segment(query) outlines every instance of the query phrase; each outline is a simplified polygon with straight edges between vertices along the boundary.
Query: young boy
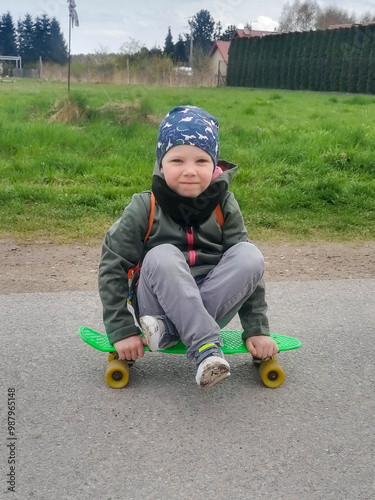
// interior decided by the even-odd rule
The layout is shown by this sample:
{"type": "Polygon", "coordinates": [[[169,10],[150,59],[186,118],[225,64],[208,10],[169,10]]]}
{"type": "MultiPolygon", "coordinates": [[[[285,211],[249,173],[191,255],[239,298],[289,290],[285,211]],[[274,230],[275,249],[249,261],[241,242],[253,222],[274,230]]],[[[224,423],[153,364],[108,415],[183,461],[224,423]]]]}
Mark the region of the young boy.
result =
{"type": "Polygon", "coordinates": [[[277,345],[269,336],[263,277],[264,261],[260,252],[248,239],[240,209],[233,195],[227,189],[238,166],[219,159],[218,120],[202,109],[192,106],[180,106],[171,110],[161,123],[157,139],[156,160],[152,180],[152,191],[156,201],[151,232],[144,243],[148,228],[151,208],[151,192],[147,191],[134,195],[122,216],[108,231],[104,240],[99,272],[99,291],[103,307],[103,318],[109,340],[114,346],[120,359],[134,360],[144,355],[144,344],[152,351],[169,347],[181,339],[187,348],[187,358],[196,362],[196,383],[203,388],[213,386],[230,375],[230,368],[220,348],[222,344],[220,330],[238,313],[243,329],[243,338],[250,353],[256,358],[267,358],[278,352],[277,345]],[[144,339],[126,305],[129,292],[127,275],[139,262],[141,271],[133,278],[130,294],[135,313],[144,334],[144,339]],[[219,205],[224,221],[221,226],[215,210],[219,205]]]}

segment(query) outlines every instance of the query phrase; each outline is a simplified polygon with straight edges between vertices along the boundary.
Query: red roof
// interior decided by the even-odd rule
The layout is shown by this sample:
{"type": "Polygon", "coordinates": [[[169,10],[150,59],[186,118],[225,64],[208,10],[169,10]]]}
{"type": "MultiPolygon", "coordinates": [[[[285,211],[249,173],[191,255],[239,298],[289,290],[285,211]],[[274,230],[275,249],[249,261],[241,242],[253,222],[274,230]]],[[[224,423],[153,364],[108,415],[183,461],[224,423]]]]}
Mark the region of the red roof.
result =
{"type": "Polygon", "coordinates": [[[230,45],[230,41],[216,41],[210,51],[210,56],[214,53],[216,49],[219,50],[220,53],[223,59],[226,64],[228,63],[228,54],[230,45]]]}
{"type": "Polygon", "coordinates": [[[335,29],[346,28],[350,28],[353,26],[366,26],[370,25],[375,24],[374,22],[362,22],[360,23],[342,24],[331,25],[327,28],[330,29],[335,29]]]}
{"type": "Polygon", "coordinates": [[[266,35],[272,35],[280,33],[280,32],[273,31],[255,30],[241,29],[237,29],[233,36],[234,37],[262,37],[266,35]]]}

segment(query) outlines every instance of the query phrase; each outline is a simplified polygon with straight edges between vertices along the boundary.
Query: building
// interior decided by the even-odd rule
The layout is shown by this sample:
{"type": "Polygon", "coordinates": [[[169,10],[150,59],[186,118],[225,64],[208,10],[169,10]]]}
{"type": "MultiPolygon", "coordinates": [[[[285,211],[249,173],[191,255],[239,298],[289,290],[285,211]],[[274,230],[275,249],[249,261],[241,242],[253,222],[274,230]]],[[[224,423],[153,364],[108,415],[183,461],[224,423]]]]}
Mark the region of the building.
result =
{"type": "MultiPolygon", "coordinates": [[[[209,52],[211,73],[213,74],[213,85],[225,85],[228,61],[229,50],[231,41],[216,41],[209,52]]],[[[271,31],[251,30],[245,29],[237,29],[233,35],[232,39],[238,37],[260,37],[278,34],[281,32],[271,31]]]]}
{"type": "Polygon", "coordinates": [[[213,74],[217,77],[216,85],[225,85],[225,81],[226,77],[228,61],[228,54],[231,41],[216,41],[211,49],[210,54],[209,52],[211,70],[213,74]]]}

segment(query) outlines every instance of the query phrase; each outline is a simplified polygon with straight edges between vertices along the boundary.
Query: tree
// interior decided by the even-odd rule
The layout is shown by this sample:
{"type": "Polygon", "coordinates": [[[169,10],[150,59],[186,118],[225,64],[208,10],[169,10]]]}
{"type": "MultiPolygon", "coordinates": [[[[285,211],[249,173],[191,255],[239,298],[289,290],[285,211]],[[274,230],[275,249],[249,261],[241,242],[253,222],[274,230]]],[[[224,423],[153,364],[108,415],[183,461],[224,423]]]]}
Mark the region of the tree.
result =
{"type": "Polygon", "coordinates": [[[37,57],[37,58],[41,57],[43,61],[47,61],[51,59],[50,57],[51,53],[51,48],[49,43],[51,36],[51,21],[45,13],[41,17],[37,16],[35,20],[34,37],[34,45],[37,57]]]}
{"type": "Polygon", "coordinates": [[[351,24],[355,23],[355,16],[350,14],[345,10],[335,6],[329,6],[321,10],[317,18],[316,28],[324,30],[330,28],[328,27],[332,25],[345,24],[351,24]]]}
{"type": "Polygon", "coordinates": [[[222,26],[220,21],[216,24],[214,36],[214,40],[221,40],[222,30],[222,26]]]}
{"type": "Polygon", "coordinates": [[[172,59],[174,59],[174,47],[173,40],[170,27],[168,27],[168,33],[165,40],[164,50],[164,54],[171,58],[172,59]]]}
{"type": "Polygon", "coordinates": [[[369,69],[366,87],[366,92],[369,93],[375,94],[375,37],[373,40],[369,60],[370,60],[369,69]]]}
{"type": "Polygon", "coordinates": [[[361,17],[359,22],[362,23],[366,22],[371,23],[375,23],[375,14],[370,12],[371,11],[366,11],[361,17]]]}
{"type": "Polygon", "coordinates": [[[0,54],[8,56],[16,56],[18,52],[17,47],[16,32],[11,14],[8,12],[0,17],[0,54]]]}
{"type": "Polygon", "coordinates": [[[316,23],[317,19],[320,14],[320,8],[318,4],[315,0],[306,0],[304,3],[299,0],[294,0],[293,4],[287,3],[283,5],[279,22],[279,29],[282,31],[307,31],[316,28],[316,23]]]}
{"type": "Polygon", "coordinates": [[[68,59],[68,55],[67,46],[61,31],[60,25],[56,18],[52,18],[50,26],[50,38],[49,42],[50,48],[50,60],[56,63],[61,64],[65,64],[68,59]]]}
{"type": "Polygon", "coordinates": [[[120,52],[122,52],[125,56],[130,58],[134,58],[135,55],[141,52],[142,48],[145,48],[145,46],[141,44],[141,42],[131,37],[129,37],[129,41],[124,43],[120,48],[120,52]]]}
{"type": "Polygon", "coordinates": [[[194,47],[200,47],[205,55],[207,54],[211,48],[214,40],[214,31],[215,23],[209,11],[201,9],[189,22],[189,25],[191,29],[193,40],[194,47]]]}
{"type": "Polygon", "coordinates": [[[186,45],[187,41],[183,39],[182,35],[180,34],[177,42],[174,46],[174,60],[182,63],[186,63],[188,62],[188,58],[187,54],[188,54],[186,45]]]}
{"type": "Polygon", "coordinates": [[[232,39],[233,35],[237,29],[235,25],[229,25],[226,29],[222,34],[219,39],[219,40],[224,41],[229,41],[232,39]]]}
{"type": "Polygon", "coordinates": [[[34,45],[34,23],[32,18],[30,14],[26,14],[23,20],[19,19],[18,24],[18,40],[19,54],[22,58],[23,63],[25,64],[36,61],[37,57],[34,45]]]}

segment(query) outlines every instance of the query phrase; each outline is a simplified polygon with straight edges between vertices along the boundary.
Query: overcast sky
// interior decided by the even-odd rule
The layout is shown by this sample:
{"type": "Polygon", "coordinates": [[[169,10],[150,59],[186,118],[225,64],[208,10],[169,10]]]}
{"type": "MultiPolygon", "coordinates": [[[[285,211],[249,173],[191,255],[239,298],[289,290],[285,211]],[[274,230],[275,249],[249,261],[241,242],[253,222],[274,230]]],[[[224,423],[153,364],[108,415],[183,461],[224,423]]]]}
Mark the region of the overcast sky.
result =
{"type": "MultiPolygon", "coordinates": [[[[75,0],[80,23],[80,27],[72,31],[72,53],[92,53],[103,48],[111,52],[118,52],[121,46],[133,39],[150,48],[156,46],[163,48],[168,29],[170,25],[174,43],[178,40],[178,35],[189,31],[188,22],[189,16],[193,16],[202,9],[208,10],[216,22],[220,21],[224,29],[231,24],[241,27],[247,22],[251,22],[253,29],[273,30],[277,24],[284,1],[270,0],[262,2],[253,0],[100,0],[75,0]]],[[[44,12],[50,17],[56,17],[68,42],[68,4],[66,0],[0,0],[0,14],[4,14],[9,10],[15,22],[27,13],[34,17],[44,12]]],[[[358,15],[368,11],[375,13],[375,1],[359,0],[339,0],[317,0],[321,6],[334,5],[358,15]]]]}

